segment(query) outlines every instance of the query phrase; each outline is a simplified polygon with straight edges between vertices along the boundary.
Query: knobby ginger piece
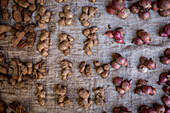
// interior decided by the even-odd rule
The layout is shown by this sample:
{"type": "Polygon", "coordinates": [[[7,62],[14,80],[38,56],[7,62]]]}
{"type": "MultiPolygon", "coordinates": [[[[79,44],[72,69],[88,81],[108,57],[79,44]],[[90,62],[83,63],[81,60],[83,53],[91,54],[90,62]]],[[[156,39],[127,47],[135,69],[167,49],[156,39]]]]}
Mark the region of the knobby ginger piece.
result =
{"type": "Polygon", "coordinates": [[[79,66],[80,73],[84,76],[88,78],[89,78],[89,77],[92,73],[92,66],[90,64],[86,64],[86,62],[84,61],[82,61],[79,66]]]}
{"type": "Polygon", "coordinates": [[[58,97],[57,100],[57,104],[58,102],[59,106],[68,105],[70,104],[70,98],[66,96],[67,88],[66,87],[59,84],[58,83],[55,87],[55,92],[58,97]]]}
{"type": "Polygon", "coordinates": [[[61,18],[58,23],[60,24],[58,25],[67,25],[68,26],[72,24],[73,22],[73,14],[71,10],[70,11],[70,6],[66,5],[63,7],[63,12],[60,12],[59,15],[60,19],[61,18]]]}
{"type": "Polygon", "coordinates": [[[96,33],[98,28],[96,27],[90,27],[92,28],[83,30],[83,34],[87,37],[87,39],[84,43],[84,49],[87,55],[92,55],[93,54],[92,49],[93,46],[97,46],[98,45],[98,41],[96,33]]]}
{"type": "Polygon", "coordinates": [[[110,64],[105,64],[101,66],[100,62],[99,61],[95,61],[94,63],[95,69],[96,67],[96,72],[104,79],[109,75],[110,71],[110,64]]]}
{"type": "Polygon", "coordinates": [[[42,6],[40,8],[39,6],[38,12],[38,16],[37,14],[36,19],[38,23],[38,27],[42,27],[46,24],[44,23],[48,23],[50,20],[51,12],[49,11],[47,11],[46,7],[42,6]]]}
{"type": "Polygon", "coordinates": [[[91,105],[92,104],[92,100],[90,97],[89,99],[90,93],[89,91],[84,89],[85,88],[82,88],[78,90],[78,93],[79,97],[78,102],[79,106],[87,110],[88,110],[88,109],[91,105]]]}
{"type": "Polygon", "coordinates": [[[45,57],[49,56],[48,55],[49,43],[49,32],[47,30],[43,30],[40,36],[39,42],[38,45],[38,51],[42,53],[40,54],[45,57]]]}
{"type": "Polygon", "coordinates": [[[59,48],[64,54],[66,57],[70,52],[71,47],[72,49],[72,46],[71,41],[72,43],[74,39],[73,38],[73,37],[65,33],[63,33],[59,35],[59,48]]]}
{"type": "Polygon", "coordinates": [[[62,60],[60,64],[62,69],[61,72],[61,76],[63,80],[65,80],[72,75],[71,74],[72,63],[66,60],[62,60]]]}
{"type": "Polygon", "coordinates": [[[39,104],[42,106],[44,106],[46,103],[46,90],[45,92],[43,84],[39,83],[37,83],[36,86],[37,89],[36,96],[38,99],[39,104]]]}
{"type": "Polygon", "coordinates": [[[104,106],[106,102],[105,93],[104,89],[101,87],[97,87],[99,88],[93,89],[93,90],[95,94],[95,97],[94,102],[97,104],[95,105],[104,106]]]}
{"type": "Polygon", "coordinates": [[[98,10],[99,9],[95,7],[91,7],[85,6],[82,8],[82,14],[81,14],[79,19],[82,25],[83,26],[87,27],[91,25],[90,24],[89,19],[93,17],[94,17],[98,10]]]}

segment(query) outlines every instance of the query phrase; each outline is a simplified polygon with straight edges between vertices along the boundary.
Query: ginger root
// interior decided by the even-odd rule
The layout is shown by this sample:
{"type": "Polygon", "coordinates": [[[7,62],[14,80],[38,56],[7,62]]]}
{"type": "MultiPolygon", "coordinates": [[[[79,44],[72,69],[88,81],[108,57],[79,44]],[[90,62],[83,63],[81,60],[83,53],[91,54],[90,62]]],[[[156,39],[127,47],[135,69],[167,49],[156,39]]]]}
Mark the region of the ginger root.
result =
{"type": "Polygon", "coordinates": [[[59,41],[60,45],[59,43],[59,48],[62,52],[63,50],[64,55],[67,56],[70,52],[70,48],[71,50],[72,46],[71,42],[74,40],[73,37],[72,37],[69,35],[65,33],[63,33],[59,35],[59,41]]]}
{"type": "Polygon", "coordinates": [[[63,80],[64,80],[72,75],[71,74],[72,63],[66,60],[62,60],[60,64],[62,69],[61,72],[61,76],[63,80]]]}
{"type": "Polygon", "coordinates": [[[6,6],[8,2],[8,0],[0,0],[0,9],[5,9],[6,6]]]}
{"type": "Polygon", "coordinates": [[[67,88],[66,87],[59,84],[58,83],[55,87],[55,92],[58,97],[57,102],[59,105],[59,106],[63,106],[65,103],[65,105],[69,105],[70,103],[70,98],[66,96],[67,88]]]}
{"type": "Polygon", "coordinates": [[[99,9],[95,7],[91,7],[85,6],[82,8],[82,13],[79,19],[82,25],[83,26],[87,27],[91,25],[90,24],[89,19],[93,17],[94,17],[98,10],[99,9]]]}
{"type": "Polygon", "coordinates": [[[73,23],[73,19],[71,18],[73,18],[73,14],[71,10],[70,11],[70,6],[66,5],[63,7],[63,12],[60,12],[59,15],[60,19],[61,18],[58,23],[60,24],[58,25],[67,25],[68,26],[72,24],[73,23]]]}
{"type": "Polygon", "coordinates": [[[47,56],[48,56],[49,40],[49,32],[47,30],[43,30],[40,36],[40,39],[37,47],[38,49],[38,51],[40,51],[42,56],[46,57],[47,56]]]}
{"type": "Polygon", "coordinates": [[[44,4],[44,0],[37,0],[37,2],[39,5],[43,5],[44,4]]]}
{"type": "Polygon", "coordinates": [[[42,59],[41,61],[34,65],[33,76],[37,79],[41,79],[42,77],[47,75],[46,64],[46,62],[42,59]]]}
{"type": "Polygon", "coordinates": [[[38,99],[39,104],[42,106],[44,106],[46,103],[46,90],[45,92],[43,84],[39,83],[37,83],[36,86],[37,89],[36,96],[38,99]]]}
{"type": "Polygon", "coordinates": [[[38,16],[37,14],[36,18],[38,25],[38,27],[42,27],[46,24],[44,23],[48,23],[50,19],[51,13],[50,11],[47,11],[46,7],[42,6],[40,8],[39,6],[38,12],[38,16]]]}
{"type": "Polygon", "coordinates": [[[92,73],[92,66],[88,64],[87,65],[85,61],[84,61],[82,62],[81,62],[79,66],[80,72],[82,75],[87,77],[88,78],[92,73]]]}
{"type": "Polygon", "coordinates": [[[6,38],[6,37],[5,33],[11,31],[12,27],[13,26],[7,25],[0,25],[0,40],[2,40],[6,38]]]}
{"type": "Polygon", "coordinates": [[[110,71],[110,64],[105,64],[102,66],[101,66],[99,61],[95,61],[94,63],[95,69],[96,67],[96,72],[104,79],[109,75],[110,71]]]}
{"type": "Polygon", "coordinates": [[[82,88],[78,90],[79,99],[78,102],[79,106],[87,110],[88,110],[88,109],[92,103],[92,99],[90,97],[89,99],[90,93],[89,91],[84,89],[85,88],[82,88]]]}
{"type": "Polygon", "coordinates": [[[95,94],[95,97],[94,102],[97,104],[95,105],[104,106],[106,102],[105,93],[104,89],[101,87],[97,87],[99,88],[93,89],[93,90],[95,94]]]}
{"type": "Polygon", "coordinates": [[[67,0],[56,0],[56,2],[60,3],[69,1],[67,0]]]}
{"type": "Polygon", "coordinates": [[[85,46],[84,44],[84,49],[86,53],[86,54],[91,55],[93,54],[92,49],[93,46],[97,46],[98,45],[97,34],[96,36],[97,28],[98,27],[91,27],[93,28],[83,30],[83,34],[87,37],[87,40],[84,42],[85,46]]]}

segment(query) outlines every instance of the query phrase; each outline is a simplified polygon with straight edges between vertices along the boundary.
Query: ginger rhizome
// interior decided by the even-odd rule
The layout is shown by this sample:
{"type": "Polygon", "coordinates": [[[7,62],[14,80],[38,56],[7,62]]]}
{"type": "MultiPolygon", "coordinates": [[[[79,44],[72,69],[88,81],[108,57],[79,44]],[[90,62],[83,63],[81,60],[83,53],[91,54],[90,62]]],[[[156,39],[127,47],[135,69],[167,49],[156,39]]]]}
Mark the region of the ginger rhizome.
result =
{"type": "Polygon", "coordinates": [[[61,72],[61,76],[62,80],[66,80],[67,78],[71,76],[71,69],[73,64],[69,61],[65,60],[62,60],[60,64],[62,69],[61,72]]]}
{"type": "Polygon", "coordinates": [[[70,104],[70,99],[67,95],[66,97],[67,88],[66,87],[59,84],[58,83],[55,87],[55,92],[58,97],[57,100],[57,102],[59,106],[68,105],[70,104]]]}
{"type": "Polygon", "coordinates": [[[2,40],[6,38],[6,32],[7,32],[11,31],[12,27],[13,26],[7,25],[0,25],[0,40],[2,40]]]}
{"type": "Polygon", "coordinates": [[[34,63],[33,75],[35,79],[40,79],[45,76],[47,75],[46,65],[47,65],[45,61],[42,59],[41,61],[35,64],[34,63]]]}
{"type": "Polygon", "coordinates": [[[73,22],[73,14],[70,8],[70,6],[66,5],[63,7],[63,12],[60,12],[59,15],[60,19],[61,18],[58,23],[60,25],[67,25],[68,26],[72,24],[73,22]]]}
{"type": "Polygon", "coordinates": [[[36,15],[37,24],[38,22],[38,27],[42,27],[46,24],[44,23],[48,23],[50,19],[51,13],[50,11],[47,11],[46,7],[42,6],[40,8],[39,6],[37,17],[36,15]]]}
{"type": "Polygon", "coordinates": [[[99,42],[98,41],[96,33],[98,29],[97,27],[90,27],[92,28],[83,30],[83,34],[87,37],[87,39],[84,43],[84,49],[87,55],[92,55],[93,54],[92,49],[93,46],[97,46],[99,42]]]}
{"type": "Polygon", "coordinates": [[[20,113],[28,113],[23,106],[23,103],[22,102],[14,101],[13,102],[8,104],[9,108],[13,111],[11,112],[20,113]]]}
{"type": "Polygon", "coordinates": [[[56,2],[60,3],[69,1],[67,0],[56,0],[56,2]]]}
{"type": "Polygon", "coordinates": [[[41,34],[40,33],[40,37],[39,42],[37,47],[39,52],[41,52],[41,55],[45,57],[49,56],[48,55],[49,43],[49,32],[47,30],[43,30],[41,34]]]}
{"type": "Polygon", "coordinates": [[[0,0],[0,17],[1,15],[3,19],[6,20],[9,18],[9,14],[7,9],[6,8],[7,5],[9,0],[0,0]]]}
{"type": "Polygon", "coordinates": [[[92,73],[92,67],[89,63],[88,65],[85,61],[82,61],[79,66],[80,73],[84,76],[88,78],[89,78],[92,73]]]}
{"type": "Polygon", "coordinates": [[[103,88],[101,87],[97,87],[99,88],[93,89],[93,90],[95,94],[95,99],[94,100],[95,104],[100,106],[104,106],[106,102],[105,92],[103,88]]]}
{"type": "Polygon", "coordinates": [[[86,27],[90,26],[90,24],[89,19],[93,17],[94,17],[98,10],[98,8],[96,7],[91,7],[86,6],[82,7],[82,13],[79,19],[81,23],[81,25],[86,27]]]}
{"type": "Polygon", "coordinates": [[[59,35],[59,48],[64,54],[66,57],[70,52],[71,47],[72,49],[72,46],[71,41],[72,43],[74,39],[73,38],[73,37],[65,33],[63,33],[59,35]]]}
{"type": "Polygon", "coordinates": [[[110,70],[110,64],[107,64],[101,65],[99,61],[94,61],[94,65],[97,73],[98,74],[104,79],[107,78],[108,74],[109,76],[110,70]]]}
{"type": "Polygon", "coordinates": [[[87,110],[88,110],[88,109],[91,105],[92,104],[92,100],[90,97],[89,99],[90,93],[89,91],[84,89],[85,88],[82,88],[78,90],[78,93],[79,97],[78,102],[79,106],[87,110]]]}
{"type": "Polygon", "coordinates": [[[20,23],[16,23],[13,30],[13,36],[14,36],[11,41],[13,45],[12,46],[12,47],[16,47],[17,45],[18,49],[22,49],[27,46],[29,47],[33,47],[34,44],[36,39],[36,35],[34,31],[35,25],[33,24],[29,24],[25,26],[24,26],[20,23]]]}
{"type": "Polygon", "coordinates": [[[13,71],[12,73],[12,77],[9,79],[9,83],[13,86],[17,85],[20,88],[24,87],[24,86],[26,82],[30,82],[34,80],[35,79],[39,79],[48,74],[47,73],[47,72],[45,68],[46,66],[46,64],[44,60],[42,60],[36,64],[34,66],[33,63],[28,61],[28,62],[23,63],[18,59],[12,59],[11,63],[11,67],[13,71]]]}
{"type": "Polygon", "coordinates": [[[45,106],[46,104],[46,90],[45,92],[43,84],[39,83],[36,83],[36,86],[37,90],[36,94],[35,94],[38,99],[38,101],[41,106],[45,106]]]}

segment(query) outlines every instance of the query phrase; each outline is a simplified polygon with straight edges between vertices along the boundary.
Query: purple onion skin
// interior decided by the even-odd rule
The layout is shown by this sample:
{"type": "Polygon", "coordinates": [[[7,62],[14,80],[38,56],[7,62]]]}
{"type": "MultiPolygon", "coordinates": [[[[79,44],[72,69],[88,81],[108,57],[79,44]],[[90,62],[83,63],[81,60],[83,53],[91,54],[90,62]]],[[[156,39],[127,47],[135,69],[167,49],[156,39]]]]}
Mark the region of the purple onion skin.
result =
{"type": "Polygon", "coordinates": [[[123,81],[123,78],[119,77],[115,77],[113,80],[113,84],[117,86],[120,86],[123,81]]]}
{"type": "Polygon", "coordinates": [[[170,113],[170,107],[166,106],[165,109],[165,113],[170,113]]]}
{"type": "Polygon", "coordinates": [[[169,106],[170,104],[170,97],[166,96],[165,95],[162,99],[162,102],[167,106],[169,106]]]}
{"type": "Polygon", "coordinates": [[[163,83],[164,83],[168,82],[168,76],[167,78],[168,73],[162,73],[159,78],[158,84],[161,85],[163,83]]]}

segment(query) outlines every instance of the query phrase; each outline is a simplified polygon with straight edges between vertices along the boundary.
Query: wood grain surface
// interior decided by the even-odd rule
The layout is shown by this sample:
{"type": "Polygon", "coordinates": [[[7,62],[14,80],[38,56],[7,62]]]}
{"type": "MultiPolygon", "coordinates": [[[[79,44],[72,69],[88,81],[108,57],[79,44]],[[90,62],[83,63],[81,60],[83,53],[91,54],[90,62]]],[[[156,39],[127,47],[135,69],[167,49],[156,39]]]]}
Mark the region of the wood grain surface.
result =
{"type": "MultiPolygon", "coordinates": [[[[156,102],[162,104],[161,99],[160,99],[164,94],[162,90],[162,86],[157,85],[157,83],[160,73],[170,70],[170,66],[161,64],[158,58],[162,55],[166,48],[170,47],[170,39],[166,38],[159,37],[158,33],[161,28],[170,22],[170,17],[162,17],[156,12],[151,11],[151,16],[148,21],[144,21],[140,19],[137,15],[131,13],[129,17],[125,20],[118,18],[118,17],[109,15],[106,11],[106,7],[111,0],[98,0],[94,3],[92,3],[87,0],[69,0],[69,2],[63,3],[58,3],[53,0],[45,0],[45,6],[52,12],[51,21],[42,28],[36,28],[37,37],[36,42],[33,48],[24,48],[23,50],[19,50],[11,47],[11,36],[9,36],[4,40],[0,41],[0,52],[4,53],[10,63],[10,59],[15,57],[21,59],[21,61],[29,61],[36,62],[42,59],[42,58],[47,61],[48,76],[45,77],[37,81],[38,82],[43,83],[47,92],[47,103],[45,107],[40,106],[35,95],[36,90],[35,83],[30,83],[26,84],[24,88],[20,89],[16,87],[10,86],[5,82],[0,88],[1,98],[7,102],[11,102],[15,100],[22,101],[24,106],[29,111],[32,113],[102,113],[104,110],[108,113],[112,113],[112,109],[121,105],[128,107],[133,113],[137,113],[137,109],[141,104],[151,105],[156,102]],[[99,40],[99,45],[94,47],[93,48],[93,55],[89,56],[85,53],[83,49],[86,38],[82,33],[82,30],[86,28],[81,25],[78,19],[81,13],[82,6],[93,6],[98,7],[98,11],[95,17],[91,18],[90,21],[91,22],[90,27],[94,26],[98,27],[97,35],[99,40]],[[106,94],[106,105],[102,107],[95,105],[95,103],[92,104],[88,111],[85,110],[78,106],[77,99],[78,98],[77,89],[82,87],[90,91],[91,93],[90,97],[94,100],[94,93],[92,90],[92,88],[100,87],[98,86],[104,87],[106,94]],[[112,53],[115,52],[121,53],[124,57],[128,59],[129,63],[129,68],[122,68],[118,70],[111,68],[110,75],[106,79],[102,79],[96,72],[94,68],[93,61],[98,60],[102,63],[109,63],[112,59],[112,53]],[[44,58],[40,54],[37,49],[37,44],[39,37],[41,29],[48,29],[50,32],[50,41],[49,56],[46,58],[44,58]],[[127,92],[124,98],[121,98],[117,92],[116,93],[115,87],[112,83],[112,78],[116,76],[120,76],[126,79],[133,79],[133,85],[131,89],[127,92]],[[149,81],[148,85],[151,85],[156,88],[157,94],[153,96],[146,95],[144,96],[139,96],[133,93],[134,88],[136,83],[139,78],[146,79],[149,81]],[[67,33],[73,37],[74,37],[73,46],[70,55],[66,56],[58,49],[58,35],[63,32],[67,33]],[[68,95],[71,99],[71,103],[70,106],[59,107],[56,100],[57,98],[54,92],[54,86],[59,83],[68,87],[67,97],[68,95]],[[58,15],[62,8],[66,4],[71,6],[71,10],[73,11],[74,15],[74,23],[70,26],[59,26],[57,22],[60,19],[58,15]],[[125,41],[124,45],[115,43],[113,39],[105,37],[104,33],[109,30],[108,27],[108,23],[113,30],[118,27],[123,27],[126,32],[124,37],[125,41]],[[139,64],[139,59],[141,56],[145,56],[149,58],[153,58],[157,65],[157,68],[148,72],[145,74],[140,73],[137,69],[137,67],[139,64]],[[147,45],[137,46],[131,42],[136,36],[136,31],[139,29],[145,29],[151,36],[151,43],[147,45]],[[67,59],[73,63],[72,74],[66,81],[61,80],[60,72],[61,70],[59,62],[64,59],[67,59]],[[87,79],[80,74],[78,67],[78,65],[81,61],[85,61],[93,66],[93,73],[91,77],[87,79]]],[[[12,12],[13,0],[10,1],[7,7],[11,16],[12,12]]],[[[0,20],[0,23],[14,24],[14,20],[10,17],[9,21],[0,20]]],[[[127,6],[131,5],[135,0],[132,2],[127,2],[127,6]]],[[[37,14],[35,12],[34,16],[37,14]]]]}

